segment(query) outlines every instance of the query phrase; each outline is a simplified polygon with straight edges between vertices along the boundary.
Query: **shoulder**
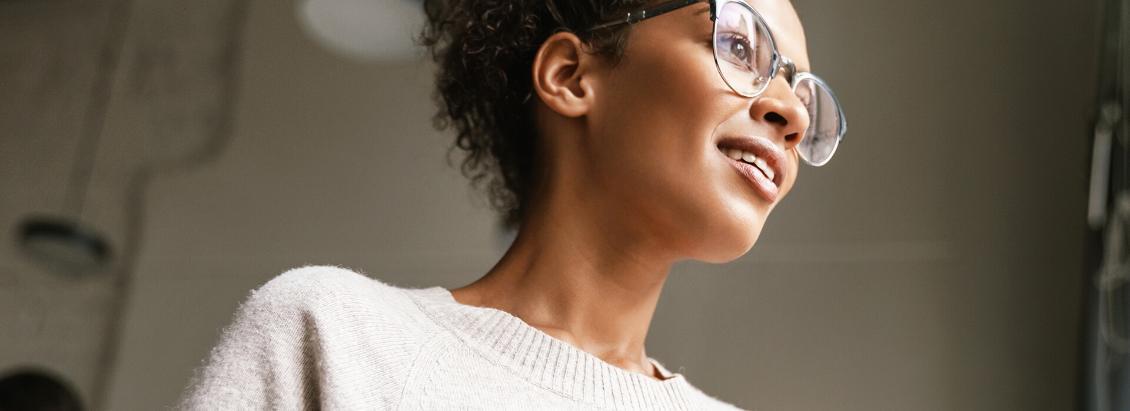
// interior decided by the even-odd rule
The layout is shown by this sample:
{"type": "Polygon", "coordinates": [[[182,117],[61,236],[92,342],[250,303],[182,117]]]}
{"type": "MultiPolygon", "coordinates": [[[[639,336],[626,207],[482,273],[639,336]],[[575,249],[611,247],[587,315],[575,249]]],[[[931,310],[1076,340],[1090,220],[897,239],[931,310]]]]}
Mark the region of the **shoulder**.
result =
{"type": "Polygon", "coordinates": [[[414,300],[402,289],[369,277],[353,270],[334,266],[305,266],[286,271],[253,290],[237,309],[232,321],[225,330],[223,338],[241,341],[253,346],[293,349],[297,350],[313,341],[318,343],[324,349],[354,345],[382,345],[423,339],[432,328],[414,300]]]}
{"type": "Polygon", "coordinates": [[[244,303],[248,309],[261,309],[308,314],[315,314],[328,310],[337,315],[350,314],[350,310],[377,310],[385,312],[408,310],[414,308],[411,300],[402,289],[348,268],[324,265],[310,265],[287,270],[253,291],[244,303]]]}
{"type": "Polygon", "coordinates": [[[305,266],[286,271],[253,291],[240,306],[204,365],[197,372],[182,402],[183,409],[305,408],[338,401],[362,404],[378,398],[386,405],[394,401],[412,366],[413,360],[429,329],[419,318],[416,305],[403,290],[349,269],[332,266],[305,266]],[[366,398],[353,398],[364,393],[366,398]]]}
{"type": "Polygon", "coordinates": [[[378,280],[351,269],[337,266],[323,265],[308,265],[287,270],[273,278],[252,292],[252,298],[272,298],[278,296],[294,297],[300,301],[306,298],[314,297],[353,290],[360,291],[368,290],[378,292],[389,292],[393,287],[378,280]]]}

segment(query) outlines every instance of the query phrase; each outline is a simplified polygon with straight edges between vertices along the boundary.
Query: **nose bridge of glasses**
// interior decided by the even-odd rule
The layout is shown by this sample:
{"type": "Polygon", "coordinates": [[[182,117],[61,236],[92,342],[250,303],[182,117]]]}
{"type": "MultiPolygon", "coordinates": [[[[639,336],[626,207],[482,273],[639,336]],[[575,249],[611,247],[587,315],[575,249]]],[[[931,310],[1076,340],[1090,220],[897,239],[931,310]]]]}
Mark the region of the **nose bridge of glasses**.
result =
{"type": "Polygon", "coordinates": [[[778,55],[779,61],[780,61],[779,65],[778,72],[784,71],[785,79],[791,87],[795,85],[794,81],[797,73],[797,69],[795,63],[790,59],[784,56],[778,55]]]}

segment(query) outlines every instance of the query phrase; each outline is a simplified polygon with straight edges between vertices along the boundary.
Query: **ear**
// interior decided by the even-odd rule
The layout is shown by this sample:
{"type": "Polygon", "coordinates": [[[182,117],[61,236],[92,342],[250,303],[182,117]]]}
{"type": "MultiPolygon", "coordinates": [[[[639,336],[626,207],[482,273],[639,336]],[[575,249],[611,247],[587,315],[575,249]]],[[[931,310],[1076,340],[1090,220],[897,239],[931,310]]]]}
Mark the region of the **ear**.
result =
{"type": "Polygon", "coordinates": [[[593,103],[595,76],[594,70],[598,62],[598,57],[586,51],[585,45],[575,34],[567,32],[559,32],[552,35],[543,42],[534,59],[532,67],[532,89],[550,109],[566,117],[578,117],[588,113],[593,103]]]}

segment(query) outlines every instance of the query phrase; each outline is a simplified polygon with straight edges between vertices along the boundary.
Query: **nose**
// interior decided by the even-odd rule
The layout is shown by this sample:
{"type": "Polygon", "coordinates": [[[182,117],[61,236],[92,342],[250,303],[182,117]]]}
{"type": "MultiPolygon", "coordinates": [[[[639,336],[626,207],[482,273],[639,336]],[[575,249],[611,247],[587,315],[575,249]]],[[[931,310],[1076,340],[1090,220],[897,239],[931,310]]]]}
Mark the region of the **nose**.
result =
{"type": "Polygon", "coordinates": [[[756,121],[763,121],[772,126],[776,133],[772,138],[783,143],[783,147],[786,151],[794,148],[802,140],[809,125],[810,120],[807,110],[784,77],[779,75],[771,81],[769,85],[763,93],[752,101],[750,109],[751,117],[756,121]]]}

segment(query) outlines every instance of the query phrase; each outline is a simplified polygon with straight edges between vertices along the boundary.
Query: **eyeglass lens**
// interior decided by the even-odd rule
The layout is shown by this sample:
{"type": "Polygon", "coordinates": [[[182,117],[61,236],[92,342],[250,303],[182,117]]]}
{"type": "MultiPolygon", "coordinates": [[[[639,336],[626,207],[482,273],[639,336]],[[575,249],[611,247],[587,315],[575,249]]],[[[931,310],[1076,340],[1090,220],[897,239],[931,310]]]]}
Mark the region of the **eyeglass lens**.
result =
{"type": "Polygon", "coordinates": [[[796,149],[801,157],[811,164],[817,166],[823,165],[829,161],[834,153],[843,135],[843,125],[842,112],[829,88],[812,76],[799,76],[794,83],[794,91],[807,109],[810,121],[804,137],[796,149]]]}
{"type": "MultiPolygon", "coordinates": [[[[776,52],[767,24],[748,6],[738,1],[727,1],[717,11],[714,34],[714,57],[722,78],[735,92],[748,97],[756,96],[765,90],[774,75],[776,52]]],[[[842,112],[832,92],[824,83],[813,76],[802,73],[795,78],[793,85],[794,91],[807,108],[810,121],[805,137],[797,147],[799,155],[811,165],[822,165],[830,159],[842,137],[842,112]]]]}

